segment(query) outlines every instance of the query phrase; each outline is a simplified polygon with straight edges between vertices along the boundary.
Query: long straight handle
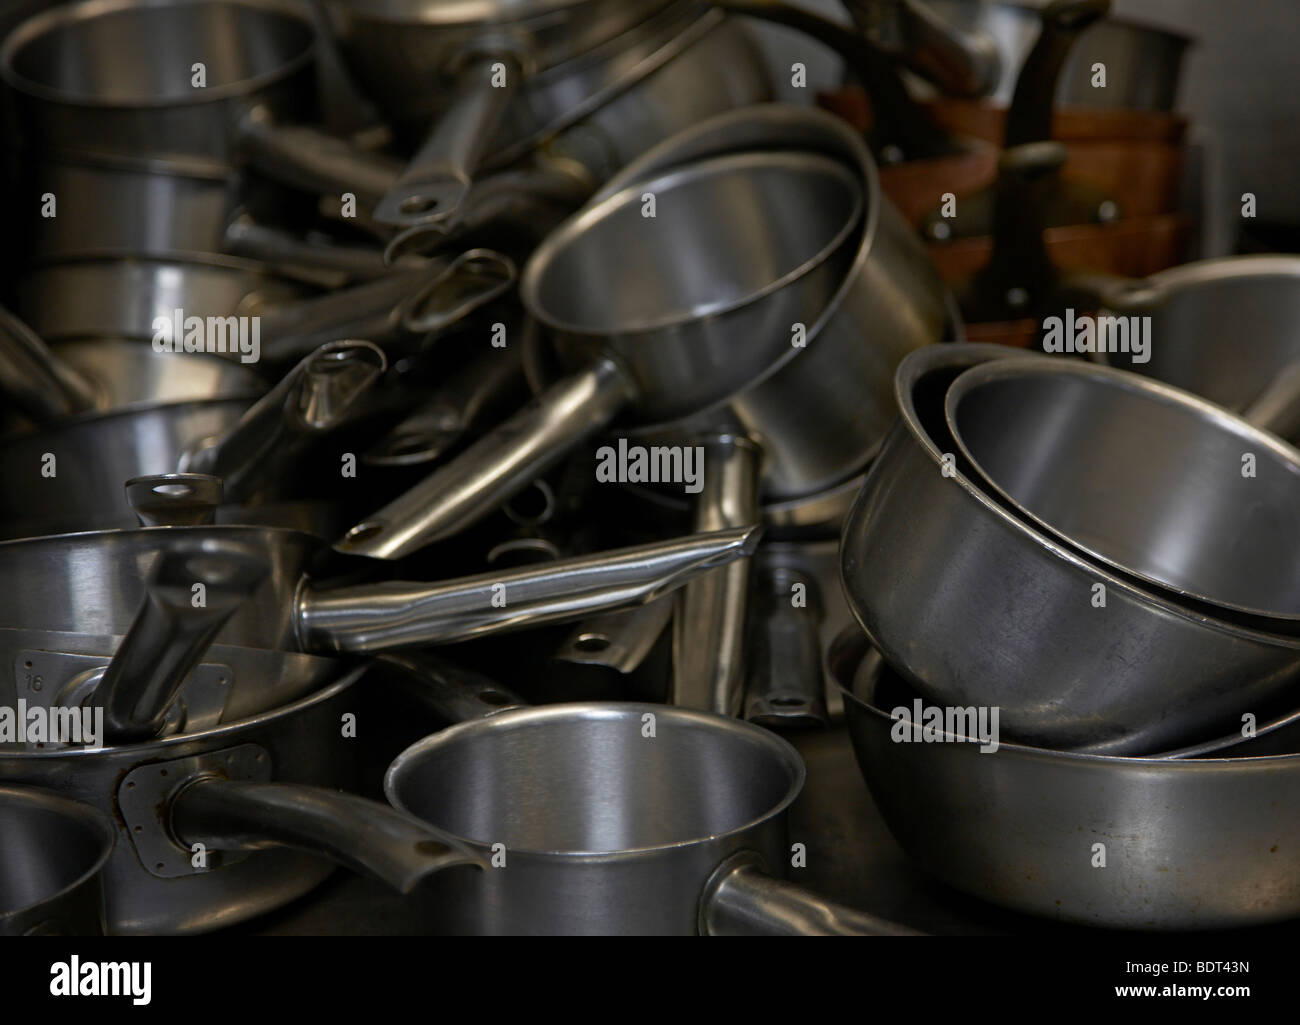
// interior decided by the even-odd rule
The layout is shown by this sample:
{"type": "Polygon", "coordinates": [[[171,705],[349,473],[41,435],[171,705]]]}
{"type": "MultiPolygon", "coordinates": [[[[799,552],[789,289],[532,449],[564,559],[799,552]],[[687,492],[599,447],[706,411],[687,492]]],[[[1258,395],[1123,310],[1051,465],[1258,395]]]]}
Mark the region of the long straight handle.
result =
{"type": "Polygon", "coordinates": [[[581,441],[610,422],[631,396],[631,387],[624,372],[611,360],[600,360],[587,370],[558,382],[512,417],[407,492],[347,532],[334,548],[343,553],[396,560],[433,542],[455,535],[499,506],[553,466],[581,441]]]}
{"type": "MultiPolygon", "coordinates": [[[[683,589],[674,620],[672,704],[734,716],[740,713],[743,698],[745,625],[748,601],[750,563],[746,558],[694,580],[683,589]]],[[[749,439],[727,436],[707,440],[702,446],[704,458],[703,488],[697,503],[695,528],[700,531],[745,527],[759,522],[758,487],[761,453],[749,439]]]]}
{"type": "Polygon", "coordinates": [[[823,608],[814,578],[795,566],[768,562],[761,567],[749,629],[747,649],[745,719],[769,727],[828,725],[820,634],[823,608]],[[797,607],[793,601],[795,589],[800,587],[805,600],[797,607]]]}
{"type": "Polygon", "coordinates": [[[706,888],[700,911],[700,930],[704,935],[727,936],[781,935],[788,936],[914,936],[922,933],[827,900],[800,886],[765,874],[756,864],[756,860],[740,855],[721,866],[706,888]]]}
{"type": "Polygon", "coordinates": [[[305,650],[365,653],[427,646],[563,620],[579,619],[594,612],[637,605],[669,593],[700,574],[752,554],[760,535],[758,527],[703,534],[624,548],[495,574],[488,573],[431,586],[399,582],[352,586],[322,591],[304,587],[297,598],[298,637],[305,650]]]}
{"type": "Polygon", "coordinates": [[[414,818],[370,800],[343,792],[295,784],[235,781],[207,777],[192,782],[171,800],[170,833],[186,848],[200,842],[210,849],[251,851],[282,845],[322,856],[350,869],[386,883],[401,893],[408,893],[427,876],[457,866],[485,867],[477,853],[414,818]]]}
{"type": "Polygon", "coordinates": [[[105,733],[110,741],[123,742],[153,738],[162,730],[168,711],[184,683],[222,627],[270,571],[263,554],[234,542],[209,540],[195,544],[179,541],[161,554],[146,584],[146,597],[131,626],[88,702],[104,707],[105,733]]]}
{"type": "Polygon", "coordinates": [[[402,163],[391,158],[369,152],[313,127],[276,125],[266,109],[258,107],[244,117],[237,128],[241,154],[258,170],[272,179],[307,192],[338,197],[346,193],[354,194],[363,210],[370,210],[402,174],[402,163]]]}
{"type": "Polygon", "coordinates": [[[182,470],[223,478],[226,501],[247,502],[268,482],[276,479],[282,471],[290,468],[310,441],[338,428],[352,417],[358,404],[388,367],[383,351],[368,341],[350,340],[328,343],[303,360],[225,432],[199,443],[184,457],[182,470]]]}
{"type": "Polygon", "coordinates": [[[472,185],[474,176],[494,137],[523,71],[521,63],[509,54],[495,54],[472,59],[460,76],[457,91],[450,105],[395,184],[388,190],[374,209],[374,220],[402,229],[455,221],[472,185]]]}

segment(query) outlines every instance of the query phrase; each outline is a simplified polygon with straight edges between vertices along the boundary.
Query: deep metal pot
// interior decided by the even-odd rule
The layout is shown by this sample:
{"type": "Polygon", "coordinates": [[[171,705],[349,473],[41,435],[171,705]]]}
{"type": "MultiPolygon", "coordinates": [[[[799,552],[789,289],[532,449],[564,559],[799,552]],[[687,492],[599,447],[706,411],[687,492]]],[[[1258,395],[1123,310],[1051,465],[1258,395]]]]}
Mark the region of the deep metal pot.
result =
{"type": "Polygon", "coordinates": [[[113,850],[116,832],[108,817],[89,806],[29,787],[0,786],[0,936],[37,935],[80,936],[102,934],[104,922],[101,894],[101,876],[113,850]]]}
{"type": "MultiPolygon", "coordinates": [[[[439,931],[459,935],[661,935],[799,933],[878,935],[907,931],[831,903],[779,878],[788,859],[786,814],[806,778],[802,761],[791,745],[765,730],[729,718],[658,705],[617,703],[564,704],[524,709],[489,681],[476,691],[453,687],[454,716],[475,718],[427,737],[401,753],[388,768],[384,787],[391,803],[462,838],[468,848],[506,860],[474,879],[461,875],[429,891],[436,901],[432,922],[439,931]]],[[[436,671],[425,682],[426,697],[447,679],[436,671]]]]}
{"type": "Polygon", "coordinates": [[[926,698],[942,706],[997,705],[1005,737],[1057,748],[1128,754],[1163,750],[1225,732],[1238,724],[1242,712],[1269,708],[1300,680],[1300,640],[1252,630],[1199,613],[1110,573],[1018,519],[973,484],[943,423],[943,395],[957,374],[986,360],[1014,358],[1018,353],[999,346],[936,346],[911,355],[900,365],[896,383],[900,415],[844,525],[840,567],[850,606],[869,638],[926,698]],[[944,453],[954,454],[946,474],[944,453]]]}
{"type": "Polygon", "coordinates": [[[893,719],[895,708],[911,710],[914,693],[887,668],[860,634],[848,634],[834,658],[857,762],[884,820],[904,849],[927,871],[961,891],[1002,906],[1059,921],[1109,928],[1175,930],[1235,928],[1285,920],[1300,916],[1300,755],[1171,761],[1065,753],[1002,742],[995,752],[981,753],[979,742],[939,729],[933,742],[895,742],[912,728],[893,719]]]}

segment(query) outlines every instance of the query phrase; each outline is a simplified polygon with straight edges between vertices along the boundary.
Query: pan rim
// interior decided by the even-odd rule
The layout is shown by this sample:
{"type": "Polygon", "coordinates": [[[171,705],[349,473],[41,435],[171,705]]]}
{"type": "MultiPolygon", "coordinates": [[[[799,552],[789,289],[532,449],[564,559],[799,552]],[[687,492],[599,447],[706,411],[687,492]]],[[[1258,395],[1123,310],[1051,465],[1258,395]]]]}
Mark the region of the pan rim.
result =
{"type": "Polygon", "coordinates": [[[412,773],[429,752],[457,743],[461,738],[554,720],[638,718],[647,712],[655,715],[657,720],[666,717],[710,731],[728,733],[766,749],[788,774],[788,784],[782,798],[754,818],[723,832],[611,851],[550,850],[509,846],[509,854],[530,859],[601,864],[655,856],[702,845],[741,835],[785,814],[801,793],[806,781],[807,769],[797,750],[787,741],[768,730],[749,723],[708,712],[669,705],[633,702],[601,702],[587,701],[512,708],[481,718],[454,724],[413,743],[397,755],[384,773],[384,792],[391,805],[477,849],[489,850],[492,844],[460,836],[412,811],[401,798],[399,777],[412,773]]]}

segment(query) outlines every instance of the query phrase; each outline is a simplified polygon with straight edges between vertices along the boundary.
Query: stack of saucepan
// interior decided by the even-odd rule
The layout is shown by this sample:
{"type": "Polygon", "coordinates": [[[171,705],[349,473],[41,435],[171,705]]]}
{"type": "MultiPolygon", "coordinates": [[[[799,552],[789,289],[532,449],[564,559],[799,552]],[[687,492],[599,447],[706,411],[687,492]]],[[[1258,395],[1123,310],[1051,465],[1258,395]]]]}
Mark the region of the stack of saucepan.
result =
{"type": "MultiPolygon", "coordinates": [[[[1028,299],[1036,315],[1080,294],[1114,322],[1150,324],[1104,364],[961,343],[972,288],[950,293],[923,237],[886,195],[876,158],[924,153],[895,65],[902,62],[950,95],[992,95],[1008,58],[942,5],[851,3],[852,28],[780,2],[616,0],[72,0],[9,22],[0,49],[16,215],[0,330],[0,933],[187,933],[242,926],[312,891],[340,866],[394,889],[421,931],[463,934],[907,934],[909,929],[799,887],[786,819],[806,780],[801,756],[779,731],[847,719],[866,780],[900,843],[938,876],[981,897],[1072,921],[1139,926],[1208,926],[1296,915],[1290,709],[1300,705],[1300,456],[1276,435],[1300,436],[1296,269],[1287,257],[1205,262],[1145,278],[1047,273],[1028,299]],[[768,103],[773,82],[741,15],[778,22],[835,51],[884,99],[870,135],[816,107],[768,103]],[[998,708],[1001,746],[896,743],[893,710],[914,701],[998,708]],[[912,18],[903,54],[880,18],[912,18]]],[[[1069,43],[1105,6],[1057,0],[1020,83],[1055,81],[1069,43]]],[[[1020,127],[1022,159],[1050,165],[1048,129],[1020,127]]]]}

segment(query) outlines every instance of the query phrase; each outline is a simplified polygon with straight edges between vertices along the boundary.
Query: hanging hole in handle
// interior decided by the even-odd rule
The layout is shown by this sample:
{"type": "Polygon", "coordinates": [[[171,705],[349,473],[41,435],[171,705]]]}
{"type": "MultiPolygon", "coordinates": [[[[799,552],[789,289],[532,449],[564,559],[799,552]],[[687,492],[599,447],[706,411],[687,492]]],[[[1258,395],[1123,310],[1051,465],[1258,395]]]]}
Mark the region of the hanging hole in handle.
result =
{"type": "Polygon", "coordinates": [[[401,200],[399,208],[402,213],[408,215],[419,215],[431,213],[439,207],[441,201],[436,197],[418,194],[409,196],[401,200]]]}
{"type": "Polygon", "coordinates": [[[498,691],[490,690],[486,690],[478,693],[477,698],[485,704],[497,707],[505,707],[516,703],[511,697],[498,691]]]}
{"type": "Polygon", "coordinates": [[[190,497],[195,493],[195,489],[191,485],[178,483],[170,483],[155,485],[151,490],[153,494],[168,498],[185,498],[190,497]]]}
{"type": "Polygon", "coordinates": [[[553,517],[556,504],[554,491],[544,479],[536,479],[526,489],[503,503],[502,510],[511,521],[522,526],[532,527],[544,525],[553,517]]]}
{"type": "Polygon", "coordinates": [[[786,710],[790,710],[809,707],[809,703],[807,699],[800,697],[783,696],[785,697],[776,697],[769,699],[769,704],[775,708],[786,710]]]}
{"type": "Polygon", "coordinates": [[[586,653],[598,653],[607,650],[611,645],[611,639],[603,634],[584,633],[575,640],[574,647],[579,651],[586,653]]]}
{"type": "Polygon", "coordinates": [[[343,540],[345,545],[369,541],[382,534],[385,529],[384,525],[378,522],[366,522],[358,525],[349,530],[343,540]]]}

